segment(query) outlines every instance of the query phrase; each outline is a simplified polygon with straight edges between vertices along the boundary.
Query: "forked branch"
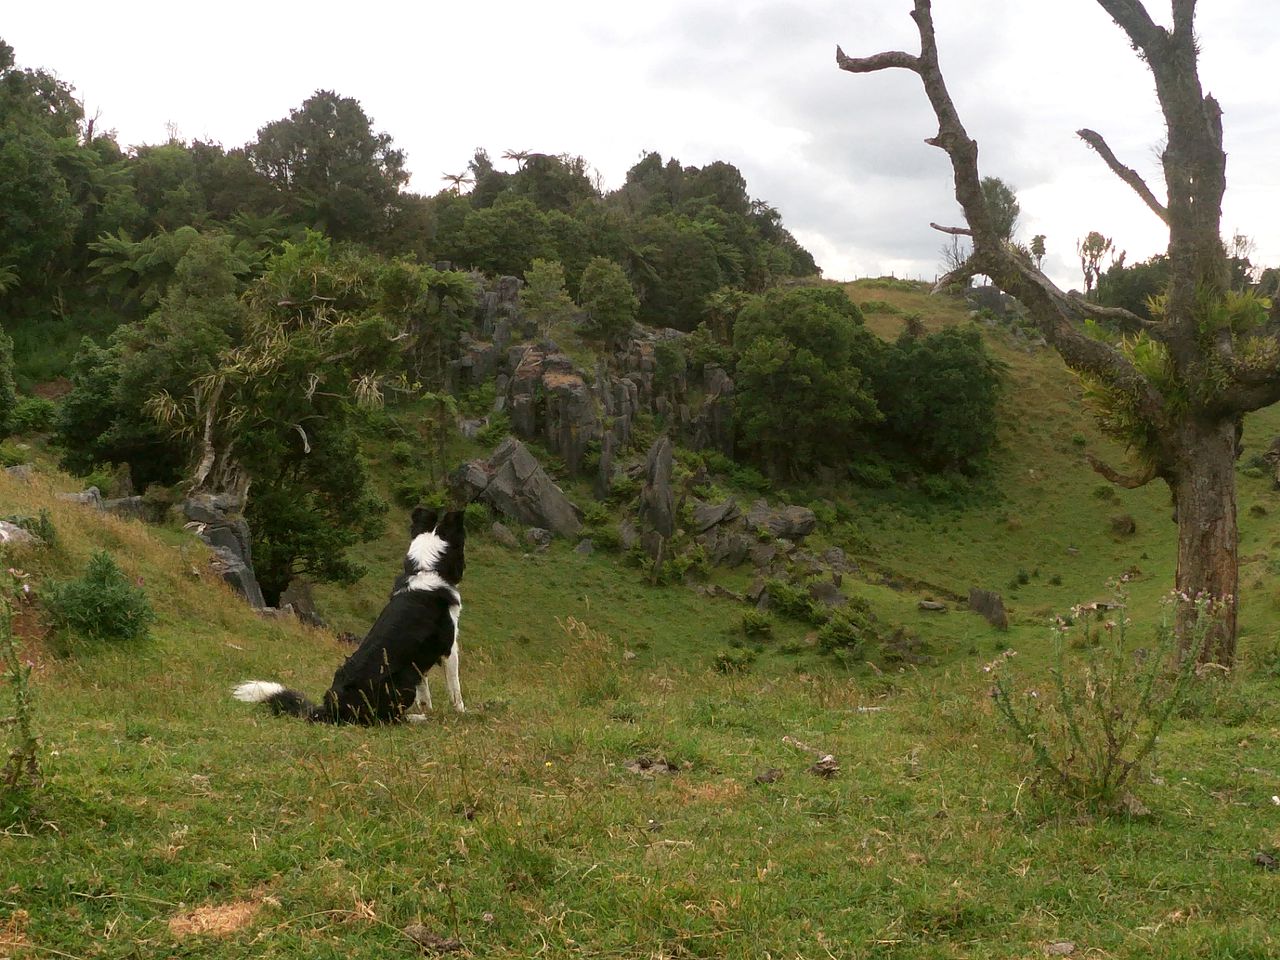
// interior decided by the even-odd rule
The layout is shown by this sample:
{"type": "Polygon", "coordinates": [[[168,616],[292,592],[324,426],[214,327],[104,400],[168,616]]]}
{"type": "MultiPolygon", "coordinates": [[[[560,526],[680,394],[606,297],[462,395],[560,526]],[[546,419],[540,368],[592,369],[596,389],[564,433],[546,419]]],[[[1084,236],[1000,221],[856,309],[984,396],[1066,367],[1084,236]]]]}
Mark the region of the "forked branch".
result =
{"type": "Polygon", "coordinates": [[[1086,458],[1092,469],[1114,484],[1127,489],[1135,489],[1150,483],[1156,476],[1156,467],[1151,465],[1139,475],[1130,475],[1122,474],[1107,464],[1091,454],[1086,454],[1086,458]]]}
{"type": "MultiPolygon", "coordinates": [[[[950,272],[941,282],[952,282],[980,273],[989,276],[1001,289],[1022,301],[1046,339],[1073,369],[1095,376],[1129,396],[1150,422],[1159,423],[1164,420],[1164,402],[1160,394],[1119,349],[1087,335],[1078,323],[1082,312],[1069,296],[1002,240],[992,219],[980,181],[977,144],[969,137],[947,88],[939,63],[930,0],[915,0],[912,12],[921,40],[920,56],[891,52],[853,59],[837,48],[837,64],[848,72],[863,73],[895,68],[909,69],[919,75],[939,125],[937,135],[925,141],[946,151],[952,164],[955,195],[963,210],[973,242],[973,252],[964,264],[950,272]]],[[[1138,27],[1137,11],[1146,12],[1128,0],[1105,0],[1125,11],[1138,27]]]]}
{"type": "Polygon", "coordinates": [[[1169,224],[1169,211],[1156,197],[1135,169],[1122,165],[1100,134],[1090,129],[1084,128],[1077,131],[1077,135],[1096,151],[1112,171],[1122,180],[1129,185],[1165,224],[1169,224]]]}

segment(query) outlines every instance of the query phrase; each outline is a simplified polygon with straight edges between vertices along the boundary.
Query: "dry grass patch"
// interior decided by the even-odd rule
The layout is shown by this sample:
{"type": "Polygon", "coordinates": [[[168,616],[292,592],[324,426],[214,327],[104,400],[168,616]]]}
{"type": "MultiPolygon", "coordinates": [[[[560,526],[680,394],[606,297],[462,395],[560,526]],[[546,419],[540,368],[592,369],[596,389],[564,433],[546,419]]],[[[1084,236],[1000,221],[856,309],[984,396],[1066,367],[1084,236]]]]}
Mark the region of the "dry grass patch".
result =
{"type": "Polygon", "coordinates": [[[248,927],[269,898],[257,898],[235,901],[224,904],[202,906],[188,912],[171,917],[168,922],[169,932],[179,939],[203,935],[222,937],[248,927]]]}

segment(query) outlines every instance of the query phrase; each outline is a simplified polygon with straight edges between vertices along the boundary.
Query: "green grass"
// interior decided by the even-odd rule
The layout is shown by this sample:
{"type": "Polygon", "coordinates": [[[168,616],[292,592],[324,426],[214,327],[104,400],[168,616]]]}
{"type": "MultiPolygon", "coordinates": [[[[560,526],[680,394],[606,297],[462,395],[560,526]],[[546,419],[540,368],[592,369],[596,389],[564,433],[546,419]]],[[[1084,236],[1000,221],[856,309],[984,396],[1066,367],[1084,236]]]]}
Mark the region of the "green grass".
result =
{"type": "MultiPolygon", "coordinates": [[[[656,588],[610,553],[579,556],[562,542],[542,554],[507,550],[484,536],[470,538],[461,630],[465,716],[441,707],[424,726],[369,729],[306,726],[230,700],[228,689],[243,678],[277,679],[318,695],[347,651],[327,634],[253,616],[204,570],[204,551],[185,534],[107,519],[53,499],[53,487],[0,481],[3,514],[51,510],[59,538],[53,550],[6,558],[49,580],[77,575],[94,549],[110,549],[130,577],[141,577],[158,615],[151,640],[55,659],[46,642],[30,644],[45,784],[35,807],[0,836],[0,957],[415,957],[423,952],[400,931],[418,921],[475,957],[1027,958],[1059,939],[1077,943],[1076,957],[1265,958],[1280,952],[1278,876],[1252,864],[1253,852],[1280,847],[1280,704],[1274,572],[1280,497],[1266,480],[1241,474],[1242,662],[1234,677],[1203,683],[1166,729],[1158,751],[1157,781],[1137,786],[1149,816],[1104,815],[1035,789],[1026,760],[994,716],[985,664],[1009,646],[1024,684],[1042,683],[1051,658],[1046,618],[1106,592],[1105,580],[1138,566],[1130,586],[1134,643],[1144,644],[1172,578],[1174,540],[1166,493],[1154,486],[1100,500],[1082,450],[1122,461],[1081,412],[1075,387],[1054,356],[995,344],[1012,369],[996,463],[979,497],[963,508],[931,504],[912,491],[803,490],[792,495],[840,500],[855,519],[811,546],[842,545],[863,567],[844,587],[870,603],[882,622],[919,632],[938,665],[918,668],[844,667],[815,651],[813,628],[774,616],[772,638],[745,637],[741,605],[680,587],[656,588]],[[918,598],[966,593],[971,584],[1004,591],[1014,625],[1002,634],[969,612],[921,613],[918,598]],[[246,922],[222,934],[186,932],[200,906],[246,922]],[[807,772],[815,758],[783,737],[835,755],[842,770],[830,781],[807,772]],[[1138,521],[1134,537],[1113,538],[1108,518],[1123,511],[1138,521]],[[677,770],[646,775],[627,768],[637,757],[668,760],[677,770]],[[756,654],[745,670],[717,670],[718,655],[756,654]],[[772,784],[754,778],[772,767],[783,772],[772,784]]],[[[332,627],[362,632],[381,606],[402,553],[407,511],[392,509],[387,537],[358,549],[372,573],[353,587],[317,591],[332,627]]],[[[962,319],[963,311],[912,291],[869,287],[864,295],[921,314],[932,327],[962,319]]],[[[1271,411],[1247,423],[1245,460],[1280,429],[1271,411]]],[[[379,475],[388,478],[389,440],[369,450],[379,475]]],[[[713,581],[740,589],[747,571],[715,571],[713,581]]],[[[869,320],[892,336],[896,317],[881,312],[869,320]]]]}

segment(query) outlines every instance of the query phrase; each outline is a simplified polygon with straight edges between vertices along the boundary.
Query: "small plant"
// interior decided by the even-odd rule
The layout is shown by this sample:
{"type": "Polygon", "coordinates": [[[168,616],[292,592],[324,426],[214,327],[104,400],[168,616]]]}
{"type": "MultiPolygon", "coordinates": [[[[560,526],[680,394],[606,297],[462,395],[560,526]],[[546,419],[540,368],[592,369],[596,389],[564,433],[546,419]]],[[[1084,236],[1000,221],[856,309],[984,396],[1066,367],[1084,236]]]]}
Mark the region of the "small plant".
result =
{"type": "Polygon", "coordinates": [[[419,450],[405,440],[398,440],[393,443],[390,450],[390,458],[393,463],[402,466],[409,466],[419,462],[421,455],[419,450]]]}
{"type": "Polygon", "coordinates": [[[503,411],[489,414],[487,425],[477,432],[474,439],[483,447],[488,448],[496,446],[511,434],[512,429],[509,415],[503,411]]]}
{"type": "Polygon", "coordinates": [[[157,618],[140,584],[131,582],[107,551],[99,551],[91,557],[84,576],[79,579],[55,583],[45,591],[45,604],[60,632],[73,634],[81,639],[96,643],[142,640],[148,637],[150,624],[157,618]]]}
{"type": "Polygon", "coordinates": [[[489,530],[492,524],[492,517],[489,509],[485,504],[478,502],[473,502],[466,505],[464,509],[464,525],[468,534],[477,534],[489,530]]]}
{"type": "MultiPolygon", "coordinates": [[[[1167,617],[1157,629],[1153,649],[1135,652],[1126,644],[1126,619],[1107,620],[1100,629],[1097,643],[1084,642],[1081,662],[1067,659],[1076,627],[1060,619],[1054,628],[1055,660],[1050,687],[1044,694],[1034,689],[1018,691],[1012,678],[1001,673],[1013,651],[1007,651],[982,669],[996,674],[992,696],[999,716],[1028,750],[1039,783],[1047,784],[1069,798],[1106,809],[1136,808],[1130,789],[1149,767],[1161,731],[1183,702],[1196,675],[1196,662],[1214,615],[1210,602],[1179,599],[1195,605],[1196,616],[1189,645],[1180,652],[1178,639],[1167,617]]],[[[1073,620],[1088,630],[1087,620],[1076,611],[1073,620]]]]}
{"type": "Polygon", "coordinates": [[[33,730],[30,685],[31,665],[21,659],[13,627],[15,612],[13,596],[24,597],[29,589],[26,574],[10,568],[4,586],[0,590],[0,676],[9,690],[13,706],[12,716],[0,718],[0,728],[12,732],[3,740],[12,743],[0,769],[0,794],[6,802],[19,799],[21,794],[39,786],[40,776],[37,754],[38,740],[33,730]]]}
{"type": "Polygon", "coordinates": [[[725,651],[717,654],[713,664],[715,671],[724,674],[729,674],[746,672],[756,659],[756,654],[748,649],[736,653],[725,651]]]}
{"type": "Polygon", "coordinates": [[[773,619],[766,613],[750,610],[743,614],[741,622],[742,632],[748,637],[765,639],[773,637],[773,619]]]}

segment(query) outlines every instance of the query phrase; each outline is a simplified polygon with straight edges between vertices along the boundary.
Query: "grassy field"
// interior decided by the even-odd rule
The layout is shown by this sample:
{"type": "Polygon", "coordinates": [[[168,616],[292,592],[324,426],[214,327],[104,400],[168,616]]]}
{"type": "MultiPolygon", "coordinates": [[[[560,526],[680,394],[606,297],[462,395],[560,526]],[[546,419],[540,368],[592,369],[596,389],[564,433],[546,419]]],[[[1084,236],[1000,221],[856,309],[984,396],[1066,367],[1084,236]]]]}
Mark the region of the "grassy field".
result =
{"type": "MultiPolygon", "coordinates": [[[[935,507],[892,491],[807,490],[796,495],[839,501],[858,518],[814,542],[845,547],[864,568],[845,588],[868,601],[884,623],[918,632],[936,663],[914,669],[842,665],[816,651],[811,628],[779,619],[769,641],[742,637],[743,606],[682,587],[657,588],[606,552],[583,557],[561,542],[544,554],[510,551],[481,535],[469,541],[461,628],[465,716],[452,714],[437,677],[435,716],[423,726],[374,729],[311,727],[230,700],[228,689],[243,678],[277,679],[318,695],[347,650],[327,634],[256,617],[204,571],[204,551],[183,533],[104,518],[52,498],[68,477],[21,485],[0,474],[0,514],[50,509],[59,537],[55,548],[8,558],[45,581],[78,573],[92,550],[107,547],[144,586],[160,614],[150,642],[57,658],[24,617],[46,782],[32,810],[0,835],[0,957],[518,957],[1027,958],[1070,940],[1076,957],[1263,958],[1279,954],[1280,874],[1254,864],[1254,854],[1280,847],[1280,664],[1273,569],[1280,495],[1244,465],[1280,428],[1273,411],[1248,423],[1240,483],[1243,550],[1242,664],[1232,677],[1207,680],[1175,715],[1159,746],[1156,776],[1134,786],[1147,814],[1106,814],[1034,788],[1026,757],[994,716],[986,664],[1010,647],[1024,684],[1043,684],[1050,660],[1048,617],[1107,594],[1107,579],[1128,572],[1135,644],[1146,643],[1172,579],[1173,527],[1162,489],[1108,492],[1082,461],[1085,450],[1121,460],[1082,413],[1074,384],[1050,352],[1032,353],[991,334],[1011,373],[996,467],[980,500],[966,507],[935,507]],[[966,592],[971,585],[1004,591],[1014,622],[1003,634],[968,612],[921,613],[918,598],[966,592]],[[833,754],[841,769],[830,780],[809,771],[818,754],[833,754]],[[756,653],[746,669],[717,670],[718,655],[756,653]],[[1123,512],[1136,520],[1134,536],[1114,537],[1109,518],[1123,512]]],[[[404,547],[404,511],[393,512],[387,537],[360,550],[372,573],[353,588],[318,591],[334,628],[361,631],[381,604],[404,547]]],[[[852,295],[922,312],[930,326],[959,321],[960,309],[913,292],[855,285],[852,295]]],[[[885,336],[897,330],[897,314],[873,312],[868,321],[885,336]]],[[[721,571],[715,579],[739,587],[745,575],[721,571]]]]}

